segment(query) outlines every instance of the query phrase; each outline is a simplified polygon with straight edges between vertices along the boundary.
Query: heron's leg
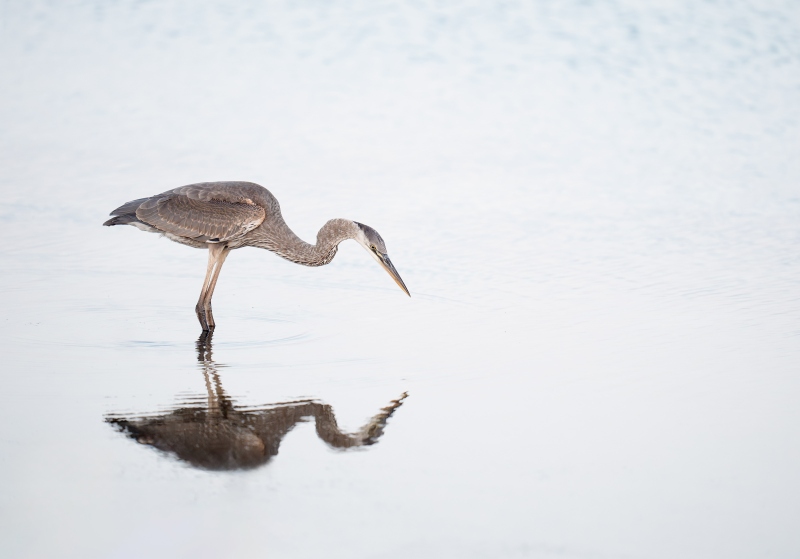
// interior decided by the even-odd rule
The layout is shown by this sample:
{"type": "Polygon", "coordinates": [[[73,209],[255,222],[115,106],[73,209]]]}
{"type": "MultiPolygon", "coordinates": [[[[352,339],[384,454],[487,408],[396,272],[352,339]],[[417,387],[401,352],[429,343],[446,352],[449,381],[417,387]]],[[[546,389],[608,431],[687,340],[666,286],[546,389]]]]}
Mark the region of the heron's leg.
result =
{"type": "Polygon", "coordinates": [[[211,245],[209,249],[215,254],[215,259],[214,268],[211,277],[202,297],[202,305],[207,323],[209,329],[215,326],[211,304],[211,299],[223,264],[230,250],[225,245],[211,245]]]}
{"type": "Polygon", "coordinates": [[[213,292],[213,286],[216,282],[222,262],[227,254],[228,250],[223,246],[213,244],[209,246],[209,257],[207,271],[195,311],[204,331],[208,331],[214,327],[213,317],[210,312],[210,292],[213,292]]]}
{"type": "Polygon", "coordinates": [[[209,256],[206,276],[205,277],[201,291],[195,310],[200,323],[204,332],[209,330],[205,315],[205,311],[203,305],[204,297],[213,274],[215,259],[215,255],[209,247],[209,256]]]}

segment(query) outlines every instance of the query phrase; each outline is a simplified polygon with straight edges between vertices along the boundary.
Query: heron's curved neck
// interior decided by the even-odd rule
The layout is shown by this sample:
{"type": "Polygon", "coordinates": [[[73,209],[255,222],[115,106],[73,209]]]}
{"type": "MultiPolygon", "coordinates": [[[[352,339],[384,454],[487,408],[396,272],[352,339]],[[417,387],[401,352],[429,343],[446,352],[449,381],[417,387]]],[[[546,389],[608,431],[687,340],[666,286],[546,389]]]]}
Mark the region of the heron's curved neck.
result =
{"type": "Polygon", "coordinates": [[[334,257],[337,251],[338,244],[345,240],[355,238],[359,231],[358,226],[352,221],[344,219],[333,219],[327,222],[319,231],[317,235],[317,242],[313,245],[302,240],[288,227],[282,219],[272,219],[269,224],[265,223],[252,232],[256,234],[256,241],[253,245],[269,250],[290,261],[307,266],[321,266],[329,263],[334,257]]]}

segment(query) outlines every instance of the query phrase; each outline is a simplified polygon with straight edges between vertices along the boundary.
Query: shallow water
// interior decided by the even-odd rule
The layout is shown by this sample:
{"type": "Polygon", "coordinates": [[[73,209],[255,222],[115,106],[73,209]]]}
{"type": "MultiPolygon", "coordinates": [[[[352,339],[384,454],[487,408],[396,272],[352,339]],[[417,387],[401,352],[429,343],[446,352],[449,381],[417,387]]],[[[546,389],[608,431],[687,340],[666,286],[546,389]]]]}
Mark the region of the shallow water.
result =
{"type": "Polygon", "coordinates": [[[593,2],[239,3],[0,3],[0,189],[3,396],[0,417],[0,553],[5,557],[568,557],[792,557],[800,554],[800,373],[800,159],[800,11],[793,2],[684,3],[593,2]],[[308,240],[329,217],[353,218],[378,229],[413,296],[408,299],[355,243],[345,243],[329,267],[302,268],[259,249],[239,249],[227,260],[213,301],[218,327],[211,340],[201,337],[193,310],[206,265],[206,254],[127,227],[102,228],[107,213],[125,201],[204,180],[252,180],[276,194],[289,224],[308,240]]]}

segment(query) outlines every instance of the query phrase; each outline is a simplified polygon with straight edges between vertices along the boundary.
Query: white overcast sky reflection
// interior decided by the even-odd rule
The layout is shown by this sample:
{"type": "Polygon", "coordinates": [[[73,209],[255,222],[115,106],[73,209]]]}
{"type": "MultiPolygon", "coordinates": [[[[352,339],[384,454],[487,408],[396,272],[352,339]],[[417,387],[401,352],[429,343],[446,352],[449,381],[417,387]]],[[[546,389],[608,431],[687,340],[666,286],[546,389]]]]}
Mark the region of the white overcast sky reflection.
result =
{"type": "Polygon", "coordinates": [[[800,8],[796,2],[684,2],[594,1],[536,2],[0,2],[0,193],[3,390],[0,423],[0,554],[4,557],[108,557],[557,558],[794,557],[800,555],[800,343],[800,8]],[[274,192],[290,226],[307,241],[333,216],[353,219],[378,229],[413,297],[407,298],[359,246],[345,242],[330,266],[306,269],[254,248],[235,251],[226,261],[214,299],[213,355],[198,362],[194,308],[206,265],[206,254],[127,227],[102,228],[107,213],[124,202],[193,182],[249,179],[274,192]],[[316,434],[314,420],[293,424],[267,463],[245,471],[210,471],[114,430],[107,417],[163,416],[205,398],[214,380],[244,415],[285,408],[274,404],[310,399],[332,409],[341,430],[354,433],[407,391],[373,444],[341,450],[316,434]]]}

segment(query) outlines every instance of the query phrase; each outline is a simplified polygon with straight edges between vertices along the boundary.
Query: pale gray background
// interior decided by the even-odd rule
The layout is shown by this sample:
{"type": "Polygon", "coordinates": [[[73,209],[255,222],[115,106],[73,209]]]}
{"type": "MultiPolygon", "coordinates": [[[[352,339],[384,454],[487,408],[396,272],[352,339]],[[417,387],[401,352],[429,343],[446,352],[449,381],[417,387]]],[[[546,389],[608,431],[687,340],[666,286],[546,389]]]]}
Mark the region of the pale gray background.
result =
{"type": "Polygon", "coordinates": [[[755,558],[800,556],[800,8],[796,1],[336,2],[0,2],[0,168],[2,401],[0,411],[0,553],[3,557],[552,558],[755,558]],[[409,300],[355,243],[346,243],[331,266],[303,268],[256,249],[236,250],[226,264],[215,296],[215,356],[225,388],[245,406],[313,396],[333,405],[341,425],[352,430],[405,390],[410,393],[376,446],[344,454],[328,449],[307,423],[290,432],[270,465],[246,473],[202,472],[125,438],[103,422],[106,414],[166,411],[179,398],[205,390],[193,347],[199,331],[193,311],[207,255],[131,228],[102,228],[107,212],[129,200],[199,180],[238,180],[261,182],[278,196],[289,224],[308,240],[329,217],[354,218],[379,230],[414,297],[409,300]]]}

